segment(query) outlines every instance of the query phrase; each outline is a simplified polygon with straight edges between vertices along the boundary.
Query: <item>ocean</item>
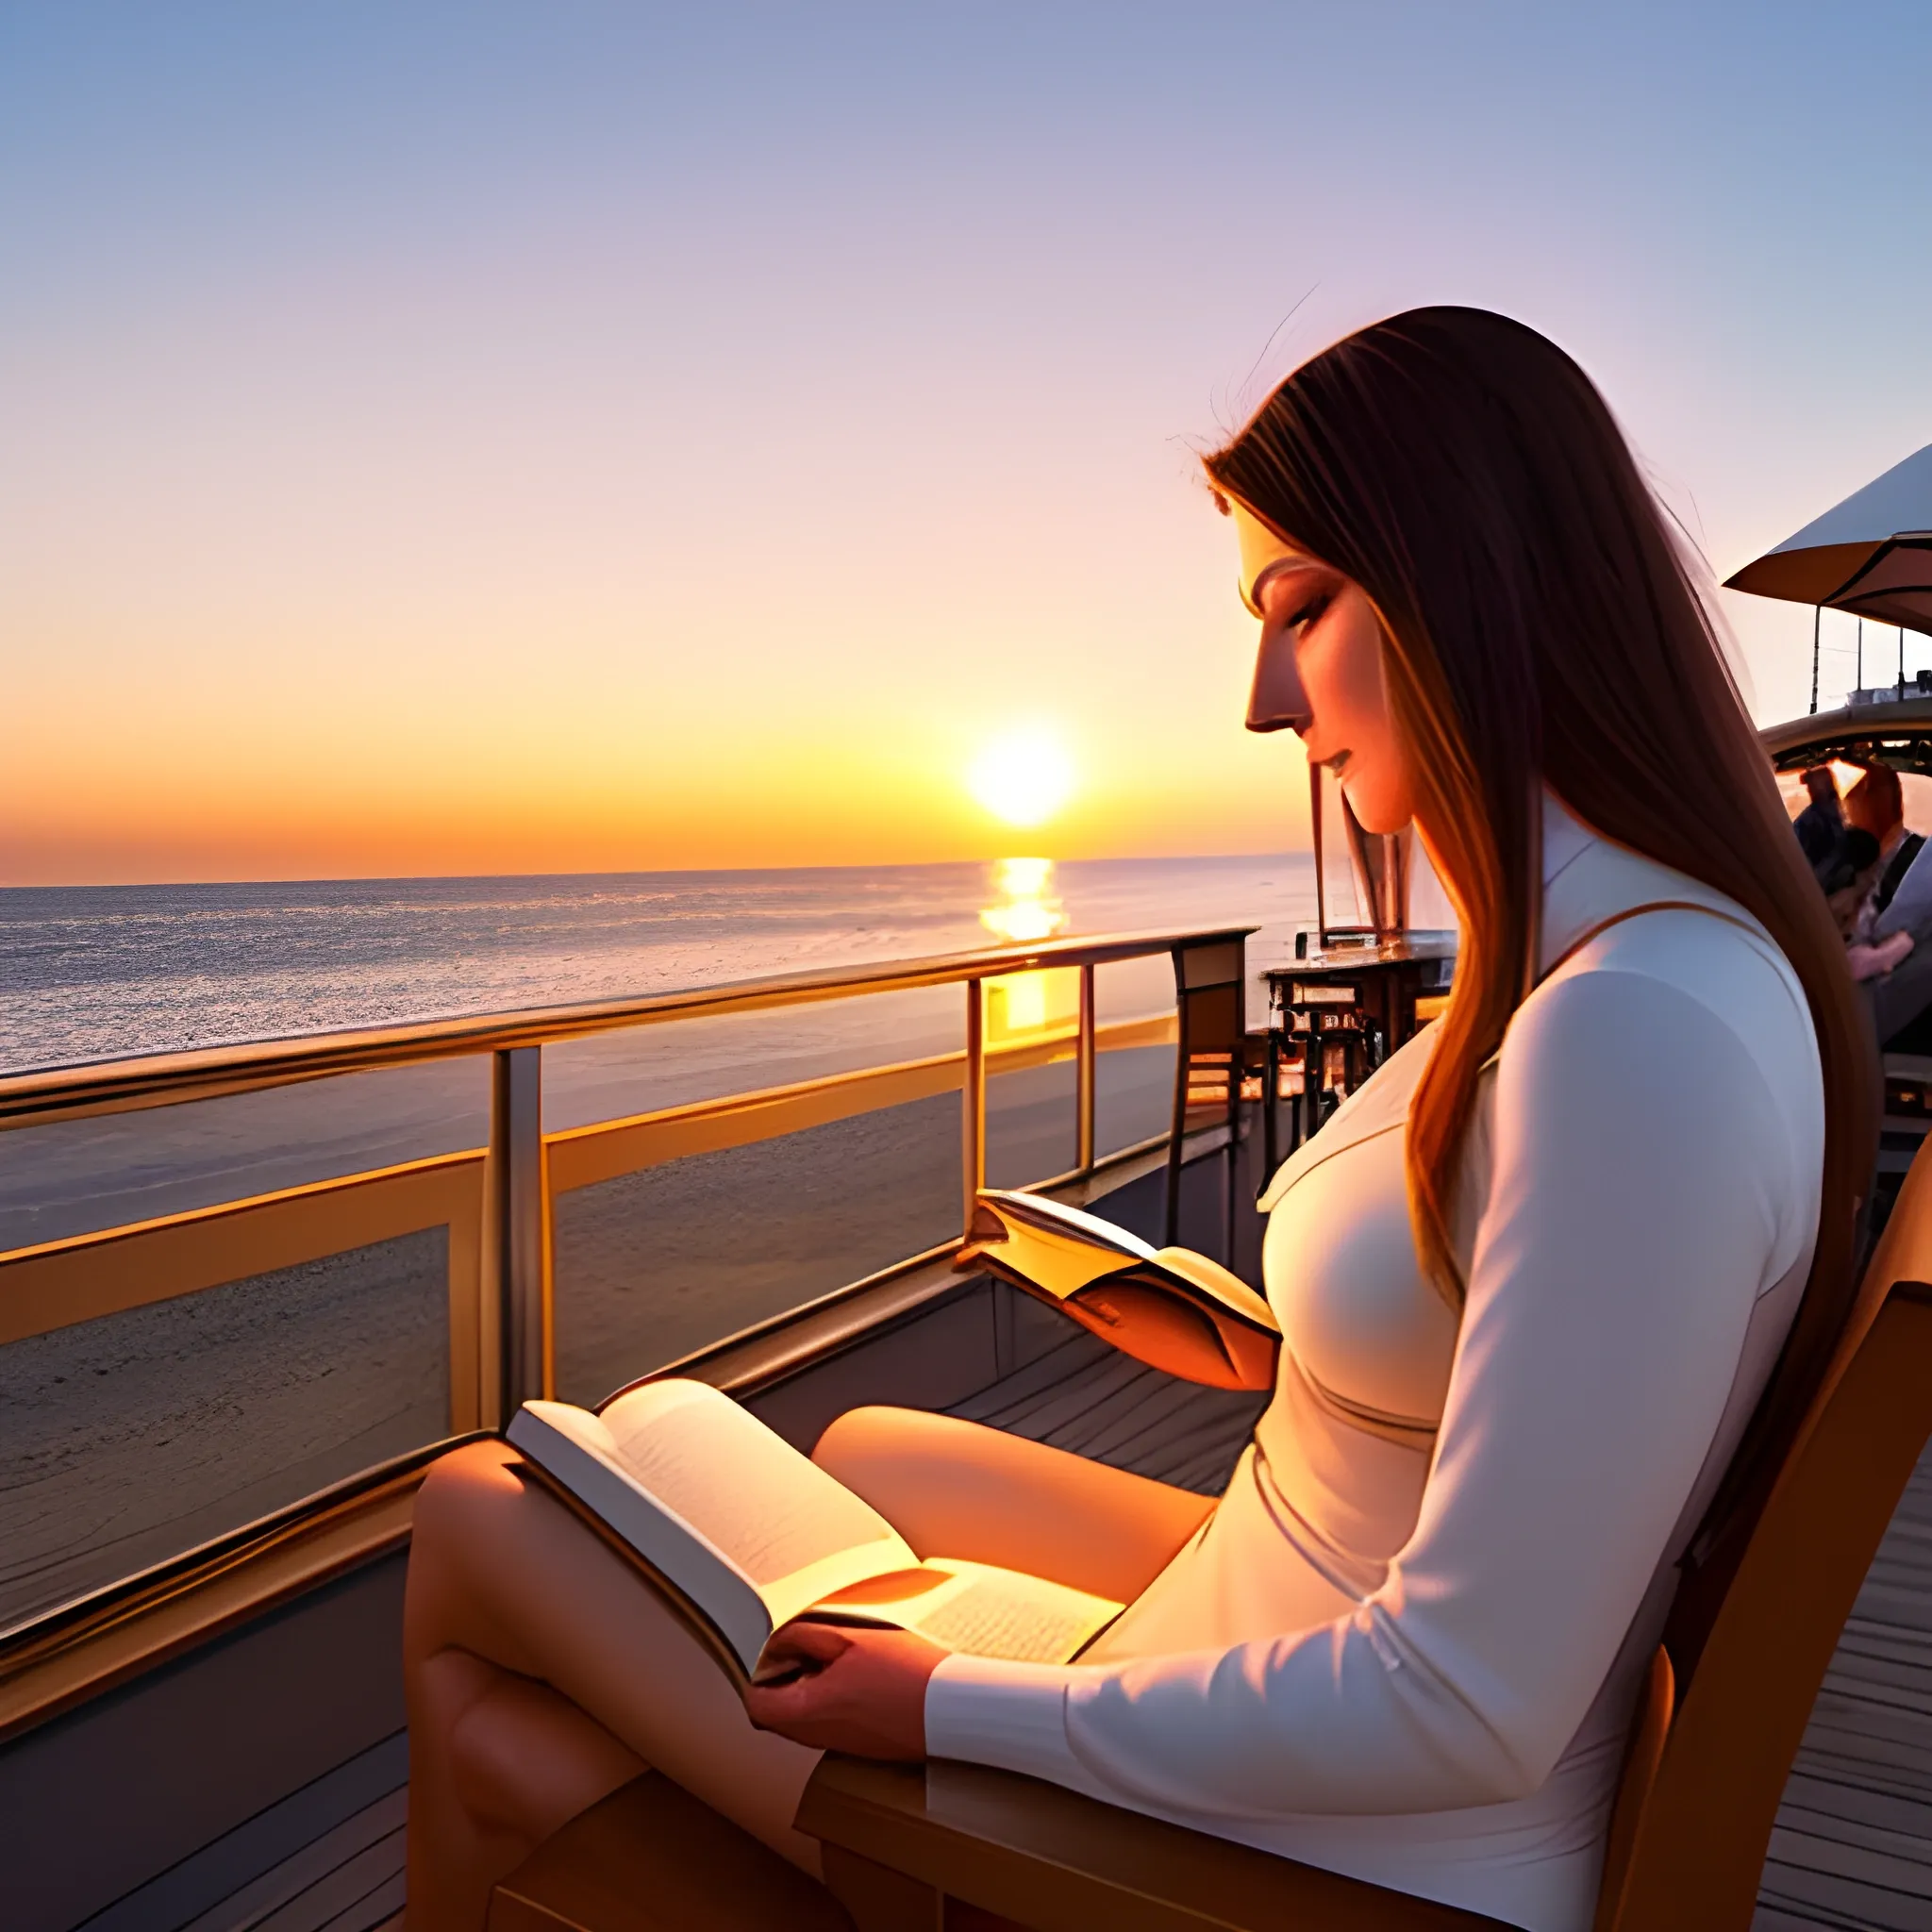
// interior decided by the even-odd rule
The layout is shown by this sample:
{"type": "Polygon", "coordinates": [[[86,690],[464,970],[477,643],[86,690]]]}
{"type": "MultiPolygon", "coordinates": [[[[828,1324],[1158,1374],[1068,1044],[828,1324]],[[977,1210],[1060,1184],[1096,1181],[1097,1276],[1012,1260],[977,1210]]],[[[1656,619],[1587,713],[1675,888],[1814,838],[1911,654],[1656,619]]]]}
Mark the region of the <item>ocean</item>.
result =
{"type": "MultiPolygon", "coordinates": [[[[1313,910],[1312,859],[1290,856],[410,880],[0,890],[0,1073],[437,1017],[646,993],[1045,936],[1255,924],[1250,962],[1282,957],[1313,910]]],[[[478,1143],[486,1131],[486,1065],[477,1058],[9,1134],[0,1170],[0,1250],[478,1143]]],[[[545,1050],[544,1122],[554,1128],[958,1047],[963,1008],[955,988],[628,1031],[545,1050]]],[[[1173,997],[1165,961],[1103,971],[1102,1018],[1152,1010],[1173,997]]]]}
{"type": "Polygon", "coordinates": [[[1014,877],[1011,863],[440,879],[0,890],[0,1073],[470,1012],[637,994],[999,942],[1001,915],[1030,907],[1066,934],[1233,922],[1289,928],[1312,917],[1312,874],[1307,855],[1263,858],[1073,861],[1014,877]]]}

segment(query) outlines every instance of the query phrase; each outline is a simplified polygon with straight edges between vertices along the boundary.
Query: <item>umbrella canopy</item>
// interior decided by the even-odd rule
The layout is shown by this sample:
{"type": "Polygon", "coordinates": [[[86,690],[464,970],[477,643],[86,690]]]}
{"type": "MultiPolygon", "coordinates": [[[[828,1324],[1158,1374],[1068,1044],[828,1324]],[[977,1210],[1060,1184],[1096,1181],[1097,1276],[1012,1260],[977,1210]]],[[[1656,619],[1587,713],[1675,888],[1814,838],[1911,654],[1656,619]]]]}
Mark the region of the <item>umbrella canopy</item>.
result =
{"type": "Polygon", "coordinates": [[[1932,631],[1932,444],[1890,470],[1728,579],[1725,587],[1807,604],[1827,606],[1882,623],[1932,631]]]}

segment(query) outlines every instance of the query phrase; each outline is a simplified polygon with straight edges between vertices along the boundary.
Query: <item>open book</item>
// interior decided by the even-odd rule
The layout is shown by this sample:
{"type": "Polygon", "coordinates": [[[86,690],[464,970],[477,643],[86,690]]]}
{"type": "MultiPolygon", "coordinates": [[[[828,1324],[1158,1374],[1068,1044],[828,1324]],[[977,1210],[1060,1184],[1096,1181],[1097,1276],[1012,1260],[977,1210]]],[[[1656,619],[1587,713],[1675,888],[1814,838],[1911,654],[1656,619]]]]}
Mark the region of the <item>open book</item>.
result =
{"type": "Polygon", "coordinates": [[[986,1270],[1047,1302],[1130,1355],[1186,1379],[1219,1387],[1259,1391],[1273,1386],[1280,1331],[1267,1302],[1229,1271],[1199,1253],[1173,1246],[1158,1250],[1128,1232],[1091,1214],[1034,1194],[982,1190],[978,1194],[969,1241],[955,1265],[986,1270]]]}
{"type": "Polygon", "coordinates": [[[507,1434],[548,1485],[667,1590],[738,1682],[780,1674],[765,1667],[764,1651],[774,1631],[793,1618],[909,1628],[950,1650],[1025,1661],[1066,1662],[1121,1612],[1122,1605],[1054,1582],[986,1565],[937,1557],[922,1562],[886,1519],[725,1394],[695,1380],[665,1379],[627,1390],[598,1413],[556,1402],[528,1401],[512,1419],[507,1434]]]}

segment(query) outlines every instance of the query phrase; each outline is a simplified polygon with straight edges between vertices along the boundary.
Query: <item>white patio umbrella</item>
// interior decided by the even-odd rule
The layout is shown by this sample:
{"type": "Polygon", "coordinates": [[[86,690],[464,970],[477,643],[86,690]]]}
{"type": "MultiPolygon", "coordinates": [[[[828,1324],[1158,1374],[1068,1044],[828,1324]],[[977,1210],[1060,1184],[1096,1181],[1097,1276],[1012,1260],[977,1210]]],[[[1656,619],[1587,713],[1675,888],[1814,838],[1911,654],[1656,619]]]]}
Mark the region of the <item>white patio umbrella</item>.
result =
{"type": "Polygon", "coordinates": [[[1923,631],[1932,630],[1932,445],[1926,445],[1727,579],[1727,588],[1844,611],[1877,622],[1923,631]]]}

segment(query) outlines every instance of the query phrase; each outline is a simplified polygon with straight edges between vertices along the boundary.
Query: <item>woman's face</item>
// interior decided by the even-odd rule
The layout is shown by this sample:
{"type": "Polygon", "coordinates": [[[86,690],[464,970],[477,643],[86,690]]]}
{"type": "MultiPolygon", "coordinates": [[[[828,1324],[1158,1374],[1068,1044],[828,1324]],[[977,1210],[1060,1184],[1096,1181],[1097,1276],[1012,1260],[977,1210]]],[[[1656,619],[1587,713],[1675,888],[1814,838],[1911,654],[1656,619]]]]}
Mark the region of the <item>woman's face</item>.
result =
{"type": "Polygon", "coordinates": [[[1399,832],[1414,816],[1412,772],[1390,706],[1381,625],[1365,592],[1342,573],[1304,555],[1292,553],[1267,564],[1247,592],[1261,618],[1262,631],[1248,726],[1255,730],[1294,729],[1312,761],[1333,771],[1357,820],[1369,833],[1399,832]]]}

